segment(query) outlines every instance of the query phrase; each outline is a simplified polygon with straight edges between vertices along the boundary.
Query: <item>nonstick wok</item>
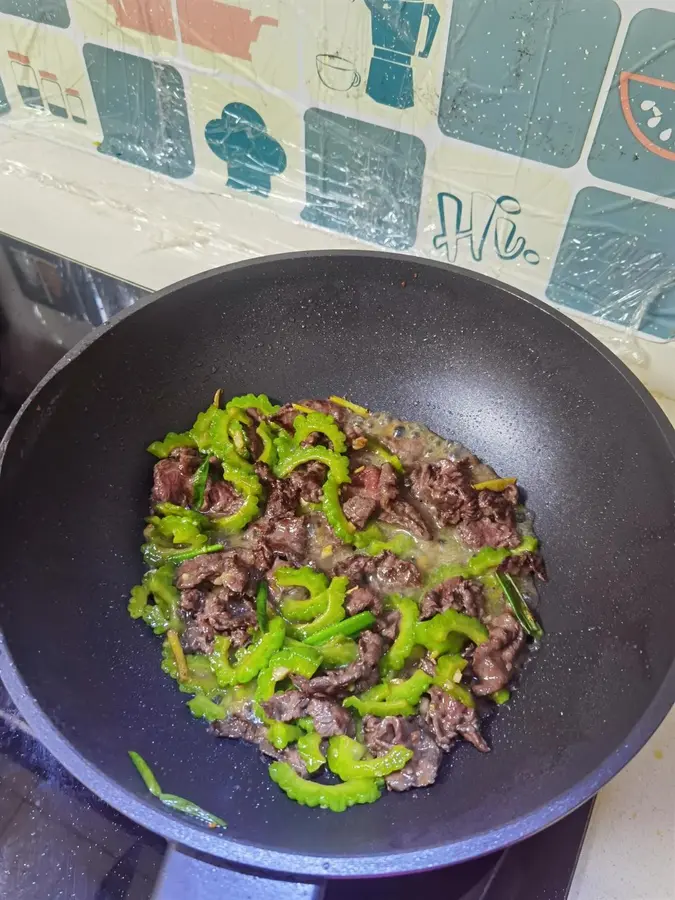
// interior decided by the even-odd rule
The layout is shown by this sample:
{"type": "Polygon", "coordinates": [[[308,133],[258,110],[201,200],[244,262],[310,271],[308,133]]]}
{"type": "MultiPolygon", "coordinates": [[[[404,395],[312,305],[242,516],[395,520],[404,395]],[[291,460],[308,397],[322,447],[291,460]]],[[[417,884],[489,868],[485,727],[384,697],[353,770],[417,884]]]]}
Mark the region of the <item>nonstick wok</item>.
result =
{"type": "Polygon", "coordinates": [[[37,387],[3,441],[0,486],[3,521],[0,671],[12,697],[39,739],[74,775],[119,811],[193,853],[180,876],[186,883],[207,871],[195,856],[301,879],[392,874],[442,866],[473,858],[526,837],[563,816],[593,795],[634,755],[662,720],[675,697],[675,436],[657,404],[614,356],[559,312],[520,293],[446,265],[381,253],[296,253],[233,265],[180,283],[126,311],[71,351],[37,387]],[[143,449],[168,431],[186,428],[220,387],[227,396],[262,391],[278,400],[335,394],[427,424],[438,433],[460,440],[504,475],[517,475],[535,517],[550,578],[538,607],[546,636],[527,664],[520,691],[485,727],[493,752],[484,755],[463,744],[446,758],[437,785],[337,814],[296,806],[269,781],[264,760],[252,745],[215,739],[191,716],[173,682],[160,672],[160,643],[126,612],[128,591],[143,574],[139,548],[151,481],[152,459],[143,449]],[[138,750],[154,769],[164,790],[186,796],[229,822],[227,832],[214,832],[163,807],[146,792],[126,753],[138,750]]]}

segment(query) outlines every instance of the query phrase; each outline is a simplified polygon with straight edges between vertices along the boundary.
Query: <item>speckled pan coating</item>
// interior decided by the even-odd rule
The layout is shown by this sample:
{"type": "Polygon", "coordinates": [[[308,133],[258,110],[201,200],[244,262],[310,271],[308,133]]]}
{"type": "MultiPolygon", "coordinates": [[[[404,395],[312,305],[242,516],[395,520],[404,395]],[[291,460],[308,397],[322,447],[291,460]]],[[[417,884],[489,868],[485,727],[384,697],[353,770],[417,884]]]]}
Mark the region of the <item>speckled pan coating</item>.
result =
{"type": "Polygon", "coordinates": [[[0,507],[3,512],[0,672],[21,712],[52,752],[81,780],[122,812],[173,840],[231,861],[276,871],[323,876],[391,873],[444,865],[489,852],[545,827],[590,797],[639,749],[663,717],[675,697],[675,440],[673,430],[650,396],[610,353],[561,315],[541,303],[446,265],[379,253],[293,254],[231,266],[181,283],[126,312],[69,353],[37,388],[2,444],[0,507]],[[126,615],[126,593],[141,575],[139,522],[146,510],[152,460],[141,448],[168,430],[187,426],[221,386],[225,396],[262,390],[276,399],[336,393],[429,425],[435,432],[461,440],[502,474],[520,477],[552,577],[539,607],[547,634],[514,701],[486,728],[495,750],[484,756],[463,745],[446,760],[438,786],[337,815],[292,805],[269,780],[259,754],[243,743],[212,740],[184,709],[184,698],[158,668],[159,644],[126,615]],[[175,816],[147,797],[125,752],[134,748],[152,764],[164,789],[187,796],[230,822],[224,837],[175,816]]]}

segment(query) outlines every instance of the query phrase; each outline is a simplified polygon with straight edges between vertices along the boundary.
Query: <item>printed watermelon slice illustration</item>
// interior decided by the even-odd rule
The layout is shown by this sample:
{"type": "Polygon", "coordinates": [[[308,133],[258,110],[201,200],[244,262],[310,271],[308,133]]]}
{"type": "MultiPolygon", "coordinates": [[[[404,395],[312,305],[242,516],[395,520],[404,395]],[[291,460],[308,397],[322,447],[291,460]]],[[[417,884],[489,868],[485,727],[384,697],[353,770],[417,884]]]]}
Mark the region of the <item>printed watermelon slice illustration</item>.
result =
{"type": "Polygon", "coordinates": [[[619,85],[620,102],[623,114],[630,131],[643,147],[663,159],[675,161],[675,82],[659,79],[644,75],[624,71],[620,74],[619,85]]]}

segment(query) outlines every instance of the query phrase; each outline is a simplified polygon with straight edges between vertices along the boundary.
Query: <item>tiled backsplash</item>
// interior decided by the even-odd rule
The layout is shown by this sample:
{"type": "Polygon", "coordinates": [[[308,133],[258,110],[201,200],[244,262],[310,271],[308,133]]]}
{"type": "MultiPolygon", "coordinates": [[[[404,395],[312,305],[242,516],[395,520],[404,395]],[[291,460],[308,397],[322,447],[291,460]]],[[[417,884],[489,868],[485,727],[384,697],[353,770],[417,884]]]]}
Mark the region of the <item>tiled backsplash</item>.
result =
{"type": "Polygon", "coordinates": [[[111,178],[124,179],[127,166],[142,167],[170,186],[227,198],[252,205],[292,228],[303,222],[373,245],[412,252],[479,270],[569,309],[661,341],[675,338],[675,4],[667,0],[544,0],[123,0],[0,0],[0,126],[38,134],[48,156],[50,145],[68,146],[109,159],[111,178]]]}

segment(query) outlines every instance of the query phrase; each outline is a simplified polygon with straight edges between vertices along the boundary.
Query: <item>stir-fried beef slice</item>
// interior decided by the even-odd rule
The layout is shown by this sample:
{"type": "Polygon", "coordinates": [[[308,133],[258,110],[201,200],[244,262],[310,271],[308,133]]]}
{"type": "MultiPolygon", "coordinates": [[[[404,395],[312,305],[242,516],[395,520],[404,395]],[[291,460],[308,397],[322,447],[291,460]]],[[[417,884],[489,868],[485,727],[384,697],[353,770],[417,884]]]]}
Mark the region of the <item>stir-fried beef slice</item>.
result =
{"type": "Polygon", "coordinates": [[[400,614],[398,610],[393,609],[386,611],[377,619],[374,628],[382,637],[391,642],[395,640],[398,633],[400,614]]]}
{"type": "Polygon", "coordinates": [[[393,501],[397,499],[399,491],[397,476],[390,463],[385,463],[380,467],[373,465],[366,465],[353,472],[351,482],[346,488],[347,496],[352,496],[356,494],[367,496],[374,500],[383,508],[388,508],[393,501]]]}
{"type": "Polygon", "coordinates": [[[374,558],[375,566],[374,577],[384,592],[390,592],[420,586],[422,582],[421,573],[413,562],[400,559],[393,552],[386,551],[374,558]]]}
{"type": "Polygon", "coordinates": [[[307,705],[305,714],[312,718],[316,732],[322,737],[328,737],[347,734],[354,735],[354,722],[349,712],[339,703],[331,700],[312,697],[307,705]]]}
{"type": "Polygon", "coordinates": [[[298,491],[300,499],[308,503],[320,503],[323,495],[323,485],[326,479],[327,471],[327,467],[322,463],[315,461],[310,462],[297,467],[289,476],[286,480],[292,484],[298,491]]]}
{"type": "Polygon", "coordinates": [[[378,519],[385,523],[400,527],[415,536],[424,540],[430,540],[432,535],[428,526],[420,512],[410,503],[404,500],[396,500],[380,512],[378,519]]]}
{"type": "Polygon", "coordinates": [[[321,737],[329,737],[337,735],[354,733],[354,725],[351,715],[340,703],[333,700],[306,695],[301,690],[290,690],[276,694],[262,705],[266,715],[275,720],[283,722],[290,722],[307,715],[312,718],[315,729],[321,737]]]}
{"type": "Polygon", "coordinates": [[[309,679],[298,676],[292,676],[293,682],[300,691],[308,696],[333,697],[344,697],[350,693],[361,693],[376,683],[379,679],[378,663],[384,651],[384,645],[381,636],[371,631],[364,631],[358,641],[359,654],[356,660],[346,666],[309,679]]]}
{"type": "Polygon", "coordinates": [[[498,570],[503,573],[516,577],[535,575],[541,580],[546,581],[547,577],[545,566],[542,558],[538,553],[524,552],[507,557],[500,565],[498,570]]]}
{"type": "Polygon", "coordinates": [[[276,693],[268,700],[262,703],[265,714],[276,721],[287,722],[293,721],[305,715],[306,708],[309,701],[308,697],[300,691],[296,690],[287,690],[287,691],[276,693]]]}
{"type": "Polygon", "coordinates": [[[404,791],[412,788],[428,786],[435,782],[442,757],[442,752],[427,729],[425,723],[418,717],[410,719],[389,716],[382,718],[367,716],[363,718],[364,740],[370,751],[377,756],[383,755],[394,746],[401,744],[413,750],[413,756],[403,769],[386,777],[387,789],[395,791],[404,791]]]}
{"type": "Polygon", "coordinates": [[[257,623],[257,619],[252,594],[255,583],[251,569],[241,554],[236,551],[228,550],[196,557],[181,564],[176,572],[176,585],[181,591],[181,607],[187,615],[186,622],[187,635],[183,640],[183,645],[204,652],[209,648],[215,633],[227,634],[234,648],[246,643],[257,623]]]}
{"type": "Polygon", "coordinates": [[[231,715],[225,719],[214,722],[211,726],[211,731],[218,737],[237,739],[241,739],[254,744],[266,755],[275,759],[287,762],[303,777],[308,777],[307,769],[298,752],[295,748],[287,748],[283,750],[277,750],[267,739],[265,726],[258,725],[246,718],[236,715],[231,715]]]}
{"type": "Polygon", "coordinates": [[[201,457],[198,451],[189,447],[180,447],[173,450],[167,458],[161,460],[155,464],[153,472],[153,485],[151,500],[153,504],[168,502],[183,506],[191,506],[193,495],[193,477],[201,462],[201,457]]]}
{"type": "Polygon", "coordinates": [[[364,554],[356,554],[338,562],[333,569],[336,576],[347,576],[351,583],[359,585],[367,585],[370,577],[375,574],[376,566],[375,558],[364,554]]]}
{"type": "Polygon", "coordinates": [[[227,516],[234,514],[241,506],[243,502],[243,498],[229,482],[222,480],[214,480],[209,476],[204,494],[204,501],[201,508],[202,512],[217,514],[227,516]]]}
{"type": "Polygon", "coordinates": [[[474,745],[481,752],[489,752],[489,747],[480,733],[480,723],[474,708],[468,708],[438,687],[432,686],[429,692],[429,698],[424,698],[420,706],[421,715],[436,742],[443,750],[448,751],[456,739],[460,737],[474,745]]]}
{"type": "Polygon", "coordinates": [[[415,467],[410,476],[412,493],[430,512],[438,526],[458,525],[460,521],[476,518],[477,510],[477,493],[472,487],[470,466],[467,460],[453,461],[446,458],[437,462],[428,462],[415,467]]]}
{"type": "Polygon", "coordinates": [[[204,592],[198,588],[190,588],[182,591],[181,594],[180,605],[182,610],[186,612],[196,612],[202,605],[204,598],[204,592]]]}
{"type": "Polygon", "coordinates": [[[382,612],[382,600],[375,592],[365,587],[357,587],[348,591],[345,603],[345,610],[349,616],[355,615],[361,612],[368,610],[379,616],[382,612]]]}
{"type": "Polygon", "coordinates": [[[514,485],[501,492],[482,490],[478,492],[478,510],[472,521],[464,521],[459,525],[458,534],[469,547],[477,549],[483,546],[515,548],[521,542],[517,532],[515,512],[518,494],[514,485]]]}
{"type": "Polygon", "coordinates": [[[295,514],[297,508],[299,496],[299,489],[288,479],[277,479],[267,465],[258,462],[255,467],[256,473],[267,489],[267,497],[264,514],[264,518],[268,519],[295,514]]]}
{"type": "Polygon", "coordinates": [[[480,617],[483,611],[484,603],[484,597],[482,585],[477,581],[456,577],[446,581],[426,594],[421,602],[420,611],[420,618],[424,620],[450,608],[474,617],[480,617]]]}
{"type": "Polygon", "coordinates": [[[250,574],[249,568],[236,551],[228,550],[199,556],[181,563],[176,572],[176,586],[181,590],[195,588],[204,582],[210,582],[217,585],[229,587],[233,591],[243,592],[248,587],[250,574]]]}
{"type": "Polygon", "coordinates": [[[421,575],[414,563],[401,559],[388,550],[375,557],[356,554],[338,562],[334,570],[336,575],[346,575],[354,585],[368,586],[371,581],[385,592],[391,592],[421,585],[421,575]]]}
{"type": "Polygon", "coordinates": [[[183,649],[189,653],[200,653],[204,654],[209,652],[213,638],[214,630],[209,626],[197,622],[193,620],[189,620],[180,638],[183,649]]]}
{"type": "Polygon", "coordinates": [[[302,563],[306,555],[308,538],[306,525],[306,521],[302,516],[287,515],[271,520],[264,531],[263,540],[267,545],[274,555],[281,556],[291,562],[302,563]]]}
{"type": "Polygon", "coordinates": [[[471,658],[471,664],[474,675],[478,682],[472,686],[472,692],[478,696],[488,695],[505,687],[513,676],[518,657],[525,644],[525,634],[513,614],[506,612],[495,619],[488,625],[489,637],[488,641],[476,647],[471,658]]]}
{"type": "Polygon", "coordinates": [[[343,512],[348,520],[359,530],[363,529],[370,518],[377,511],[379,507],[378,501],[364,494],[355,494],[342,503],[343,512]]]}
{"type": "Polygon", "coordinates": [[[428,443],[422,435],[413,433],[401,422],[393,430],[392,434],[378,437],[382,444],[399,458],[405,468],[409,469],[420,463],[429,449],[428,443]]]}

